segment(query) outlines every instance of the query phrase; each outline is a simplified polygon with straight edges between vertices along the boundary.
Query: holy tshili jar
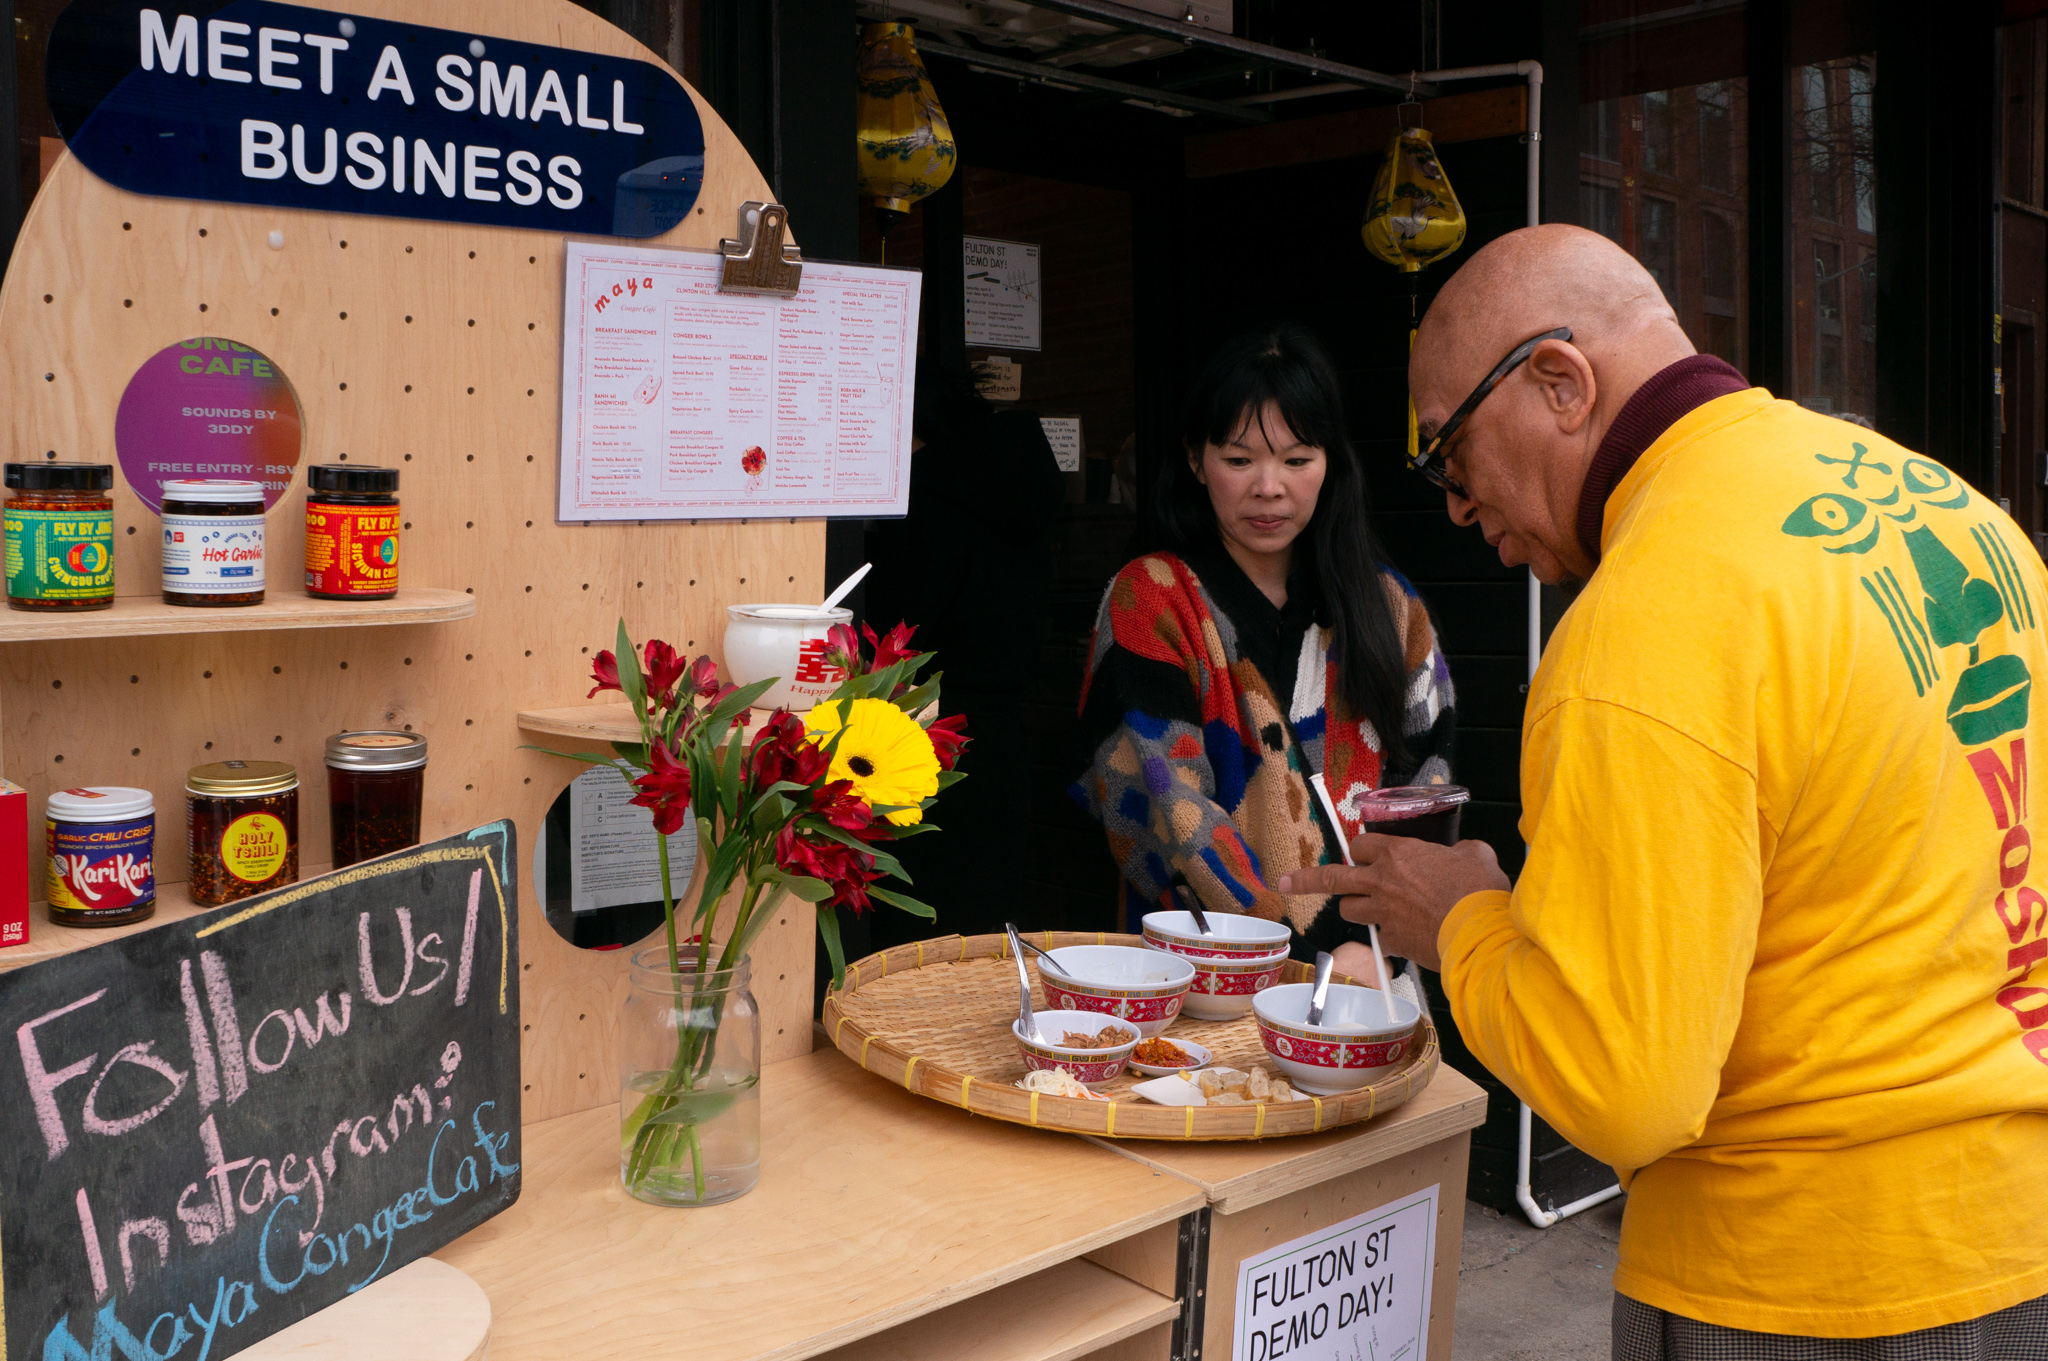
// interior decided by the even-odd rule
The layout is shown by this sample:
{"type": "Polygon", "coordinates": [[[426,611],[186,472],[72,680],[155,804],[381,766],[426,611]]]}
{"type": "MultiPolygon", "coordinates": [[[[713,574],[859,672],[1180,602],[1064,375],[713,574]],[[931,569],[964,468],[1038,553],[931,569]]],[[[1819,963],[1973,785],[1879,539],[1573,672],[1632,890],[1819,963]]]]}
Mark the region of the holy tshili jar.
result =
{"type": "Polygon", "coordinates": [[[415,733],[399,731],[362,731],[337,734],[327,739],[325,757],[328,773],[334,865],[336,869],[419,843],[427,739],[415,733]]]}
{"type": "Polygon", "coordinates": [[[299,780],[296,768],[285,762],[231,760],[192,767],[186,784],[190,862],[188,892],[197,905],[216,906],[297,881],[299,864],[299,780]]]}

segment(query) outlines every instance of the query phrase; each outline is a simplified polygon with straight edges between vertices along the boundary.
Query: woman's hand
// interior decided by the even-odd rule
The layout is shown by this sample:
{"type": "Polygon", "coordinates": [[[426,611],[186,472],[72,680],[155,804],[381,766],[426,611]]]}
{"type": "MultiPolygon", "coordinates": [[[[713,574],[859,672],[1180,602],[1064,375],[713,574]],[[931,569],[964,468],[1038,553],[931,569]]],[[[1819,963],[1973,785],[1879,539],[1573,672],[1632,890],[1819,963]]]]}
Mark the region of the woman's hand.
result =
{"type": "Polygon", "coordinates": [[[1411,838],[1365,833],[1350,843],[1354,866],[1332,864],[1297,870],[1282,876],[1277,887],[1282,894],[1341,895],[1339,909],[1347,921],[1378,923],[1383,951],[1412,959],[1433,971],[1441,968],[1437,939],[1443,921],[1460,900],[1474,892],[1511,888],[1489,844],[1470,839],[1448,847],[1411,838]]]}

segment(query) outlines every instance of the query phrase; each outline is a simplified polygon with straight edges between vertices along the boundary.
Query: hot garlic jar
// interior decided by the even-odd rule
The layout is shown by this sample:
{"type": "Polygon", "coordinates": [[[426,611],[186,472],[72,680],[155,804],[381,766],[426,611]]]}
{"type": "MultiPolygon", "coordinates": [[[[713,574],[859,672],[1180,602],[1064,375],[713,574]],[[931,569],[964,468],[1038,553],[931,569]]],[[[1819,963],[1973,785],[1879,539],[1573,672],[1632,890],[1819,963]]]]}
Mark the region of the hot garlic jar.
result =
{"type": "Polygon", "coordinates": [[[231,760],[192,767],[187,778],[188,839],[190,855],[189,892],[196,905],[216,906],[297,881],[299,864],[299,782],[296,768],[284,762],[231,760]]]}
{"type": "Polygon", "coordinates": [[[265,499],[262,485],[252,480],[170,480],[162,483],[162,597],[166,604],[190,606],[235,606],[261,604],[265,596],[265,499]]]}

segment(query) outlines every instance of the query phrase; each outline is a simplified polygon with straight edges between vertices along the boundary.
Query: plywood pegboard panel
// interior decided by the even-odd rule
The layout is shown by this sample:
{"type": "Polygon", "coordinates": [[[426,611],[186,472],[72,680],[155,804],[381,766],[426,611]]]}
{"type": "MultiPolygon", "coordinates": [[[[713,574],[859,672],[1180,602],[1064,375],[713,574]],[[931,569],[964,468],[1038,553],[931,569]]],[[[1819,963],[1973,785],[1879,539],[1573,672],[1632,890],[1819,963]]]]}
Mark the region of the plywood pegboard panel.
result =
{"type": "MultiPolygon", "coordinates": [[[[525,231],[151,198],[116,191],[66,156],[45,182],[26,220],[0,296],[0,369],[9,457],[114,460],[114,415],[129,376],[158,349],[195,336],[224,336],[267,354],[294,384],[306,419],[301,465],[341,459],[402,469],[404,583],[474,594],[474,618],[439,624],[0,643],[0,771],[29,787],[34,817],[51,790],[88,782],[141,785],[158,799],[158,878],[184,878],[182,778],[192,764],[231,757],[290,760],[302,771],[302,863],[330,860],[322,749],[327,734],[354,726],[413,726],[431,742],[423,833],[429,840],[502,817],[515,819],[526,859],[551,802],[580,767],[521,748],[517,711],[583,702],[591,656],[610,645],[621,614],[635,634],[718,656],[727,604],[822,596],[823,522],[555,524],[563,237],[525,231]]],[[[576,951],[552,932],[534,902],[530,864],[520,867],[526,1120],[545,1119],[617,1100],[616,1015],[625,990],[625,953],[576,951]]],[[[358,13],[652,61],[647,49],[567,0],[355,0],[358,13]]],[[[785,912],[754,953],[767,1059],[807,1052],[810,1042],[812,924],[806,912],[785,912]]],[[[773,195],[733,135],[693,91],[706,136],[706,186],[690,218],[650,244],[707,248],[735,230],[739,203],[773,195]]],[[[157,590],[156,519],[125,485],[116,485],[117,591],[145,596],[157,590]]],[[[270,514],[271,593],[292,592],[303,543],[303,474],[270,514]]]]}

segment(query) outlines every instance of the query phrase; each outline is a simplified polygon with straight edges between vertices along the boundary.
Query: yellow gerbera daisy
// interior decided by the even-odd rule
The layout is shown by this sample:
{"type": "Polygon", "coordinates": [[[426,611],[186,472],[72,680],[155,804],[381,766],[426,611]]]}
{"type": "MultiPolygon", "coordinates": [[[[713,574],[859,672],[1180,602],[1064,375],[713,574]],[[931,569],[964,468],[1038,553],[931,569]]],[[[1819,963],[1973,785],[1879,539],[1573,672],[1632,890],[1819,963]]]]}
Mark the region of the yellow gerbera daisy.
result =
{"type": "Polygon", "coordinates": [[[853,699],[843,725],[841,712],[849,707],[846,701],[831,701],[814,706],[804,718],[808,737],[822,746],[837,733],[841,735],[829,769],[829,780],[850,780],[856,794],[870,804],[903,805],[902,810],[885,815],[892,825],[907,826],[921,822],[921,800],[937,794],[940,765],[930,737],[916,720],[885,699],[853,699]]]}

